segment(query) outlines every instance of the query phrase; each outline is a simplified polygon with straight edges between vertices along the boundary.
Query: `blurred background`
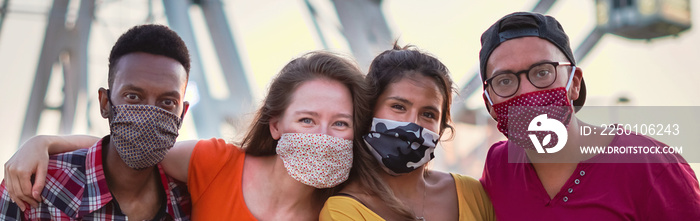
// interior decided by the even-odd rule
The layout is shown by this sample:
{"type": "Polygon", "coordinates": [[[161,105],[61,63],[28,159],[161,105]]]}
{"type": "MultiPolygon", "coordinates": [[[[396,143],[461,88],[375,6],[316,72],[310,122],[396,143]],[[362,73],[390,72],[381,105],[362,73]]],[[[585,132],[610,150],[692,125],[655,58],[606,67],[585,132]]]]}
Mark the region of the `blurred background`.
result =
{"type": "MultiPolygon", "coordinates": [[[[700,106],[697,64],[700,60],[700,34],[691,24],[700,24],[699,16],[692,16],[692,12],[700,12],[700,5],[687,0],[497,0],[490,1],[452,0],[265,0],[251,1],[231,0],[0,0],[0,105],[0,162],[5,162],[27,138],[37,134],[87,134],[103,136],[109,133],[108,121],[100,117],[97,100],[97,88],[107,87],[107,68],[110,49],[119,36],[134,25],[149,23],[166,24],[179,33],[188,45],[192,58],[192,68],[186,99],[193,104],[185,119],[179,140],[218,137],[234,142],[240,139],[267,89],[270,79],[290,60],[312,50],[326,49],[354,57],[365,72],[373,56],[390,47],[396,38],[401,45],[411,44],[439,58],[450,70],[458,90],[452,110],[457,129],[453,139],[443,142],[432,163],[432,168],[480,177],[487,151],[491,144],[505,138],[495,130],[495,123],[487,114],[482,101],[478,65],[481,33],[502,16],[517,11],[535,11],[555,16],[569,35],[579,67],[583,69],[588,91],[586,106],[700,106]]],[[[700,170],[699,164],[691,164],[695,170],[700,170]]]]}

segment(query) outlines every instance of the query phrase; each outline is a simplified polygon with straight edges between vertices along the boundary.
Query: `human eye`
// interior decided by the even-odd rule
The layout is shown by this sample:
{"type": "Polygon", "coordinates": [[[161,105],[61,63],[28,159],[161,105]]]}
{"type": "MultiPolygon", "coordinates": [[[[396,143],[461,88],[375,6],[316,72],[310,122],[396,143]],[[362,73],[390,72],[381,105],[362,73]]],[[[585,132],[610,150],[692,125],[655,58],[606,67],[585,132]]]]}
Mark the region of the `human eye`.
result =
{"type": "Polygon", "coordinates": [[[128,93],[124,95],[125,100],[130,101],[136,101],[140,100],[140,96],[138,94],[132,93],[128,93]]]}
{"type": "Polygon", "coordinates": [[[165,100],[161,100],[163,101],[161,102],[164,107],[167,107],[163,109],[166,109],[171,108],[177,105],[178,102],[176,100],[170,99],[163,99],[165,100]]]}
{"type": "Polygon", "coordinates": [[[550,76],[551,75],[551,71],[547,69],[538,69],[540,70],[535,70],[534,75],[534,77],[541,78],[546,78],[550,76]]]}
{"type": "Polygon", "coordinates": [[[313,122],[313,120],[309,118],[300,118],[298,122],[305,124],[312,124],[313,122]]]}
{"type": "Polygon", "coordinates": [[[337,121],[333,123],[333,126],[338,127],[348,127],[351,125],[348,122],[344,121],[337,121]]]}
{"type": "Polygon", "coordinates": [[[537,66],[532,69],[529,74],[531,78],[539,78],[544,79],[542,78],[547,78],[551,77],[554,72],[554,66],[550,64],[543,64],[538,66],[537,66]]]}
{"type": "Polygon", "coordinates": [[[496,85],[499,86],[507,86],[511,85],[514,81],[511,77],[503,75],[501,76],[500,76],[495,79],[496,81],[496,85]]]}
{"type": "Polygon", "coordinates": [[[404,106],[400,104],[394,104],[390,107],[393,109],[401,111],[405,111],[406,110],[405,106],[404,106]]]}
{"type": "Polygon", "coordinates": [[[422,114],[424,118],[425,117],[431,119],[436,119],[436,114],[432,112],[428,111],[429,112],[425,112],[422,114]]]}

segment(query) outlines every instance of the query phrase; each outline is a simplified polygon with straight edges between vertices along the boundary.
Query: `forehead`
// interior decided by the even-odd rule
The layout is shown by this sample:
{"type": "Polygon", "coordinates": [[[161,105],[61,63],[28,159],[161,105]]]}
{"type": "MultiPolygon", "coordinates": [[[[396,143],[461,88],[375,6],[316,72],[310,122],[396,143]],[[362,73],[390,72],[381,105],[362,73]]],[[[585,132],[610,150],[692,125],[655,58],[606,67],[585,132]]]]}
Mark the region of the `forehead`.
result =
{"type": "Polygon", "coordinates": [[[504,70],[516,71],[528,69],[533,64],[544,61],[568,61],[565,55],[553,44],[547,40],[536,37],[523,37],[506,41],[502,43],[493,51],[488,60],[486,67],[486,77],[489,78],[496,72],[504,70]]]}
{"type": "Polygon", "coordinates": [[[296,88],[291,97],[290,104],[286,110],[298,111],[303,108],[305,111],[324,112],[328,112],[348,114],[352,115],[353,109],[352,96],[350,90],[343,84],[335,80],[319,78],[307,81],[301,84],[296,88]]]}
{"type": "Polygon", "coordinates": [[[176,60],[165,56],[139,52],[125,54],[120,58],[115,66],[113,87],[117,90],[120,86],[129,85],[133,85],[146,88],[143,89],[158,88],[178,91],[183,95],[187,81],[187,74],[183,66],[176,60]]]}
{"type": "Polygon", "coordinates": [[[443,93],[435,79],[419,73],[410,73],[403,77],[389,84],[386,89],[382,94],[382,96],[392,96],[399,95],[404,98],[411,99],[421,99],[426,98],[438,104],[442,104],[443,100],[443,93]]]}

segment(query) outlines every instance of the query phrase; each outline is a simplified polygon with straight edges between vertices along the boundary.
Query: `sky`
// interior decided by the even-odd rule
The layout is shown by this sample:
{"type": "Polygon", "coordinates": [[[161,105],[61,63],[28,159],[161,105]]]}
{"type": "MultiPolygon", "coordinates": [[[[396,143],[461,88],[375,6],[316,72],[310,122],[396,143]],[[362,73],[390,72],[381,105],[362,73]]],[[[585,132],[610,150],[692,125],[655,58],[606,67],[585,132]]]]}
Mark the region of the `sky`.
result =
{"type": "MultiPolygon", "coordinates": [[[[650,40],[632,40],[610,34],[605,35],[584,60],[578,62],[583,71],[588,90],[586,105],[595,106],[615,105],[620,96],[628,97],[630,106],[700,106],[700,100],[693,95],[700,94],[700,87],[696,86],[700,79],[696,65],[700,58],[700,34],[694,27],[678,35],[650,40]]],[[[383,12],[394,38],[402,44],[411,44],[438,57],[449,69],[455,82],[461,86],[478,71],[479,38],[482,32],[502,16],[512,12],[531,10],[537,1],[531,0],[498,0],[490,1],[458,0],[385,0],[382,4],[383,12]]],[[[223,0],[228,17],[255,99],[261,100],[272,77],[290,60],[312,50],[323,49],[311,21],[311,17],[302,0],[265,0],[255,1],[223,0]]],[[[0,74],[0,102],[6,106],[0,109],[0,142],[0,162],[6,161],[19,145],[19,138],[46,26],[47,15],[51,4],[49,0],[11,1],[10,10],[0,32],[0,66],[4,69],[0,74]]],[[[146,1],[136,0],[97,0],[95,20],[92,27],[89,44],[89,84],[86,100],[96,100],[97,88],[106,86],[108,51],[119,36],[131,26],[147,22],[148,13],[146,1]]],[[[574,49],[589,34],[596,24],[595,0],[560,0],[546,13],[557,18],[568,34],[574,49]]],[[[444,152],[456,154],[456,158],[444,153],[446,165],[435,163],[436,167],[480,177],[479,163],[484,159],[476,159],[473,168],[465,170],[454,167],[461,156],[465,156],[490,132],[483,126],[457,125],[465,134],[446,146],[444,152]]],[[[202,24],[201,12],[193,7],[191,14],[202,55],[202,64],[208,74],[211,92],[216,96],[229,96],[222,82],[211,42],[204,40],[208,29],[202,24]]],[[[322,0],[309,0],[319,11],[319,22],[330,50],[350,55],[350,48],[340,31],[342,27],[330,1],[322,0]]],[[[106,120],[101,119],[96,105],[80,108],[76,113],[76,126],[73,132],[102,136],[109,132],[106,120]],[[87,129],[88,118],[93,127],[87,129]]],[[[41,119],[39,134],[57,134],[58,114],[49,111],[41,119]]],[[[58,105],[61,99],[61,75],[54,75],[49,86],[47,104],[58,105]]],[[[192,119],[186,117],[179,140],[203,138],[197,136],[192,119]]],[[[168,24],[161,1],[154,1],[153,18],[154,23],[168,24]]],[[[471,96],[466,103],[469,108],[483,111],[483,102],[479,96],[471,96]]],[[[691,12],[700,12],[700,4],[691,4],[691,12]]],[[[692,16],[693,24],[700,25],[700,16],[692,16]]],[[[236,137],[236,131],[228,131],[224,136],[236,137]]]]}

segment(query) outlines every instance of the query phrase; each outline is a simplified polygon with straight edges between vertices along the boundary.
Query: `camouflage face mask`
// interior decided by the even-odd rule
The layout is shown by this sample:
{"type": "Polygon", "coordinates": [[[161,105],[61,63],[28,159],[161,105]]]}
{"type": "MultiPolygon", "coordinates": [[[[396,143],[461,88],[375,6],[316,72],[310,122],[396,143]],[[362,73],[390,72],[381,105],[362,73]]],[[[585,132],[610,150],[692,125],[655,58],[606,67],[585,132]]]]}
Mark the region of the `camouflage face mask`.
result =
{"type": "Polygon", "coordinates": [[[386,172],[393,175],[408,173],[422,166],[434,158],[434,150],[439,140],[440,136],[436,133],[420,126],[414,123],[394,121],[385,119],[374,118],[370,132],[363,137],[373,155],[381,164],[386,172]]]}

